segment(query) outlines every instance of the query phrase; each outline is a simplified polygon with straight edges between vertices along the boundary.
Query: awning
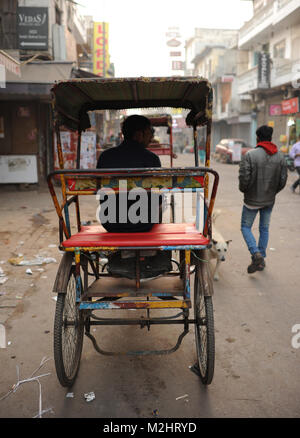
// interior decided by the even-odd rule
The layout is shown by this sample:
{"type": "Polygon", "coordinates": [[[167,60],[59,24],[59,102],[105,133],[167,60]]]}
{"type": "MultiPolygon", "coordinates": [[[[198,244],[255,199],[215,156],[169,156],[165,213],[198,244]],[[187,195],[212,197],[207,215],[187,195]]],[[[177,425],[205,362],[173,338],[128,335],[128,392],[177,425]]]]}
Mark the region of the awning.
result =
{"type": "Polygon", "coordinates": [[[52,84],[58,81],[68,79],[71,77],[71,73],[74,62],[65,62],[43,61],[39,62],[32,62],[25,64],[20,64],[20,76],[18,76],[9,71],[6,72],[6,83],[19,83],[17,82],[26,83],[52,84]]]}
{"type": "Polygon", "coordinates": [[[29,96],[34,96],[49,100],[51,96],[51,88],[56,81],[65,80],[70,78],[74,62],[64,62],[42,61],[40,62],[33,62],[25,64],[20,64],[20,76],[17,75],[10,71],[6,71],[6,78],[5,87],[0,89],[0,97],[3,99],[7,97],[8,99],[20,96],[24,97],[29,96]]]}

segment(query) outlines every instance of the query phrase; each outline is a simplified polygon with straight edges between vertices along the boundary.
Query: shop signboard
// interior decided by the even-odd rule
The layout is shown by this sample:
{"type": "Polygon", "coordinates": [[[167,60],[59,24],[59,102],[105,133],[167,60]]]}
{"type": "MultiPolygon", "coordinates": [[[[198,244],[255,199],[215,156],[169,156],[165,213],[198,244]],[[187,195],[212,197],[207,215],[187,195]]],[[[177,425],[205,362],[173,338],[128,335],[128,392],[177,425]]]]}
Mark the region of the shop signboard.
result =
{"type": "Polygon", "coordinates": [[[281,104],[282,110],[282,114],[291,114],[298,113],[299,111],[299,98],[297,97],[294,98],[282,101],[281,104]]]}
{"type": "Polygon", "coordinates": [[[258,89],[261,89],[270,88],[270,57],[268,53],[264,52],[260,52],[258,55],[258,89]]]}
{"type": "Polygon", "coordinates": [[[177,47],[181,45],[181,42],[177,40],[174,38],[172,39],[168,41],[167,40],[167,45],[170,47],[177,47]]]}
{"type": "Polygon", "coordinates": [[[183,61],[172,61],[172,70],[184,70],[184,65],[183,61]]]}
{"type": "Polygon", "coordinates": [[[278,116],[282,114],[282,108],[281,104],[273,104],[269,105],[269,115],[272,116],[278,116]]]}
{"type": "Polygon", "coordinates": [[[18,45],[19,49],[24,50],[48,50],[48,7],[18,7],[17,12],[17,29],[18,45]]]}
{"type": "Polygon", "coordinates": [[[109,49],[108,44],[109,24],[104,22],[94,22],[94,39],[93,62],[93,73],[101,77],[105,77],[110,65],[109,49]]]}

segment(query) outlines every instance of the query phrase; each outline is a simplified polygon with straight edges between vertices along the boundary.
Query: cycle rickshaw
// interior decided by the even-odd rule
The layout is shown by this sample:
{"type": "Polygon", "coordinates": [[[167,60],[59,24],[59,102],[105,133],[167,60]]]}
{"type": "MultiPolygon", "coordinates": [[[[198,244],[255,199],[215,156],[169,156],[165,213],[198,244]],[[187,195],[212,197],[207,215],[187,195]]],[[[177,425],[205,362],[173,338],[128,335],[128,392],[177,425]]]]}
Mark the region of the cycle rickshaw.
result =
{"type": "Polygon", "coordinates": [[[170,159],[170,167],[173,167],[173,158],[175,157],[173,151],[173,141],[172,116],[169,114],[150,114],[152,115],[147,114],[147,118],[149,118],[153,127],[163,127],[167,128],[167,133],[169,137],[169,143],[150,143],[148,149],[158,155],[168,155],[170,159]]]}
{"type": "Polygon", "coordinates": [[[98,353],[111,355],[126,354],[167,354],[176,351],[189,331],[190,323],[195,327],[196,354],[197,360],[194,369],[204,384],[210,384],[213,378],[215,353],[213,309],[212,299],[213,285],[208,264],[207,250],[211,244],[211,219],[219,178],[217,173],[210,168],[210,145],[212,114],[212,89],[208,80],[197,77],[141,78],[73,79],[59,82],[52,88],[54,121],[60,169],[48,174],[48,185],[59,220],[59,247],[64,253],[59,266],[53,289],[57,294],[54,328],[54,356],[57,376],[62,386],[71,386],[75,381],[80,363],[84,334],[90,339],[98,353]],[[189,110],[185,121],[194,131],[195,167],[174,168],[94,169],[80,169],[80,133],[90,127],[88,112],[96,110],[119,110],[127,108],[183,108],[189,110]],[[133,188],[158,191],[184,192],[193,193],[196,198],[196,220],[191,223],[157,223],[148,233],[108,233],[101,224],[85,225],[81,224],[80,196],[95,196],[99,187],[115,192],[120,192],[120,181],[126,182],[127,191],[133,188]],[[91,332],[91,326],[135,325],[149,328],[158,324],[180,324],[183,330],[173,348],[159,350],[108,352],[103,350],[91,332]],[[102,251],[110,254],[125,250],[134,251],[134,278],[120,278],[110,275],[100,264],[102,251]],[[157,277],[144,280],[141,275],[142,251],[170,251],[175,268],[157,277]],[[78,131],[77,169],[65,169],[60,137],[60,127],[78,131]],[[197,146],[197,126],[206,126],[206,159],[204,167],[200,167],[197,146]],[[146,315],[125,318],[107,317],[107,311],[131,309],[146,315]],[[153,317],[152,311],[177,312],[169,316],[153,317]],[[56,194],[57,187],[52,183],[58,175],[60,179],[61,195],[56,194]],[[76,231],[71,223],[71,206],[76,219],[76,231]],[[194,290],[192,294],[192,276],[194,276],[194,290]],[[193,307],[193,319],[188,315],[193,307]]]}

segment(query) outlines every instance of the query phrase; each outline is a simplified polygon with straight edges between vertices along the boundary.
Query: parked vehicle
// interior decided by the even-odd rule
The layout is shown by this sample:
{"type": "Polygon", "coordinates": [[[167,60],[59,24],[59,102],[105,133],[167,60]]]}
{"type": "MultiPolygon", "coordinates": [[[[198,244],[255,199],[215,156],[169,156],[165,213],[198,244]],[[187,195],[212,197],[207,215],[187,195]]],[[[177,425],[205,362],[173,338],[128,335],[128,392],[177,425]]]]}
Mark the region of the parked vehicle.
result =
{"type": "Polygon", "coordinates": [[[229,163],[240,162],[241,158],[248,150],[252,149],[251,145],[247,145],[245,141],[241,139],[233,138],[226,138],[228,139],[223,139],[216,145],[215,154],[215,159],[222,162],[229,163]]]}

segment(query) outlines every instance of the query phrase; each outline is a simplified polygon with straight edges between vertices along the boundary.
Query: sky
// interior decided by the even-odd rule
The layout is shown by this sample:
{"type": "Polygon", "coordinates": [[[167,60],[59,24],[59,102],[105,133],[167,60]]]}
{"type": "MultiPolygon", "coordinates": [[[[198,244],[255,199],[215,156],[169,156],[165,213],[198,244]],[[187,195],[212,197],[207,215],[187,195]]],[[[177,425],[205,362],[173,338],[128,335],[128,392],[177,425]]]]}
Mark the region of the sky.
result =
{"type": "Polygon", "coordinates": [[[115,66],[115,77],[163,76],[168,74],[168,66],[166,39],[165,34],[170,26],[178,26],[184,40],[193,36],[195,27],[208,28],[239,29],[252,15],[252,1],[245,0],[107,0],[76,0],[81,6],[77,8],[82,15],[92,15],[94,21],[104,21],[109,23],[109,49],[111,60],[115,66]]]}

